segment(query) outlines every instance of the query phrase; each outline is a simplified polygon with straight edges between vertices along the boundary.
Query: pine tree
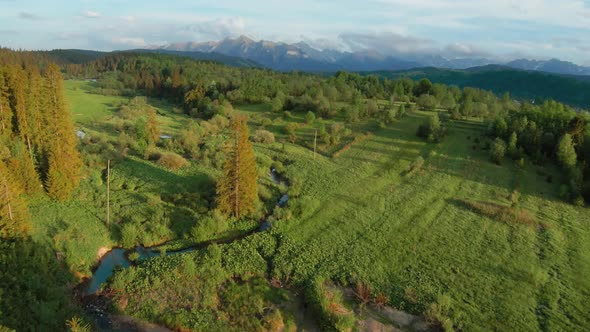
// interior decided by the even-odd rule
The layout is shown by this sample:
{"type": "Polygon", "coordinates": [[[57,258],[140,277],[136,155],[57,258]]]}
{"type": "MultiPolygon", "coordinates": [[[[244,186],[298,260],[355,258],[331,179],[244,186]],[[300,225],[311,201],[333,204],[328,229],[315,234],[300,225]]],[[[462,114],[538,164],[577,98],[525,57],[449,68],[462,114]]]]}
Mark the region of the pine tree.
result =
{"type": "Polygon", "coordinates": [[[11,137],[12,135],[13,111],[10,106],[10,93],[9,88],[10,84],[8,74],[5,68],[0,67],[0,136],[11,137]]]}
{"type": "Polygon", "coordinates": [[[48,121],[47,130],[47,142],[45,149],[47,159],[48,167],[46,179],[46,185],[48,193],[53,199],[63,200],[67,199],[71,193],[77,186],[79,182],[82,163],[79,153],[76,147],[76,138],[73,123],[70,114],[66,109],[63,94],[63,80],[57,66],[52,64],[47,67],[45,84],[46,85],[48,121]]]}
{"type": "Polygon", "coordinates": [[[31,121],[26,102],[27,102],[27,77],[25,72],[20,67],[14,66],[12,69],[12,73],[10,82],[11,84],[12,100],[13,108],[15,112],[16,122],[16,129],[19,136],[27,145],[30,158],[33,159],[33,154],[31,140],[31,121]]]}
{"type": "Polygon", "coordinates": [[[255,211],[258,196],[257,185],[257,178],[256,161],[252,145],[249,141],[249,136],[246,118],[242,116],[235,116],[232,120],[231,126],[233,131],[231,148],[223,169],[224,173],[217,185],[218,205],[219,210],[226,215],[230,214],[237,218],[250,215],[255,211]]]}
{"type": "Polygon", "coordinates": [[[10,161],[8,165],[12,173],[25,193],[30,194],[39,192],[42,188],[38,173],[37,173],[32,160],[23,143],[19,141],[13,142],[12,151],[13,158],[10,161]]]}
{"type": "Polygon", "coordinates": [[[159,140],[160,136],[160,132],[159,123],[156,116],[156,113],[152,107],[148,112],[148,118],[146,123],[147,139],[149,145],[151,145],[156,144],[159,140]]]}
{"type": "Polygon", "coordinates": [[[0,159],[0,238],[23,236],[27,234],[30,229],[30,225],[28,221],[28,214],[25,201],[21,198],[22,190],[12,173],[3,161],[0,159]]]}
{"type": "Polygon", "coordinates": [[[43,79],[36,67],[32,67],[27,70],[26,104],[27,108],[27,113],[29,117],[29,121],[31,141],[26,143],[31,150],[39,150],[45,140],[45,132],[43,129],[47,124],[46,118],[43,116],[42,107],[45,102],[43,91],[43,79]]]}

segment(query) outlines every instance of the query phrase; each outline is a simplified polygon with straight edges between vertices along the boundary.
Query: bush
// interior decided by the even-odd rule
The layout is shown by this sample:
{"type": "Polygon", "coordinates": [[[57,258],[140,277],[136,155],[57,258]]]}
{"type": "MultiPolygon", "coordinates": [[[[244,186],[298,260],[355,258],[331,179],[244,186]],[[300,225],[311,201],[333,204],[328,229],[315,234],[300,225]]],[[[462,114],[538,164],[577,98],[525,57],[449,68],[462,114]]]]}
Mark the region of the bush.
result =
{"type": "Polygon", "coordinates": [[[506,145],[502,139],[497,137],[491,146],[490,152],[490,156],[492,161],[499,165],[501,164],[504,158],[506,150],[506,145]]]}
{"type": "Polygon", "coordinates": [[[416,172],[421,170],[424,164],[424,160],[420,155],[410,166],[410,168],[408,172],[408,174],[412,174],[416,172]]]}
{"type": "Polygon", "coordinates": [[[121,232],[121,237],[122,245],[126,248],[130,248],[136,245],[136,244],[139,234],[137,227],[133,224],[126,224],[122,227],[121,232]]]}
{"type": "Polygon", "coordinates": [[[179,155],[175,153],[171,152],[167,152],[162,154],[158,161],[158,164],[168,169],[172,170],[176,170],[187,166],[189,163],[186,159],[179,155]]]}
{"type": "Polygon", "coordinates": [[[265,130],[256,130],[256,131],[253,137],[252,136],[252,141],[259,143],[267,144],[271,144],[275,142],[275,137],[273,133],[269,131],[265,130]]]}
{"type": "Polygon", "coordinates": [[[308,111],[305,118],[307,124],[312,124],[316,119],[316,117],[314,113],[310,111],[308,111]]]}
{"type": "Polygon", "coordinates": [[[429,109],[431,110],[435,109],[438,105],[438,101],[437,100],[434,96],[426,94],[422,94],[418,99],[416,103],[421,108],[425,110],[429,109]]]}
{"type": "Polygon", "coordinates": [[[191,236],[196,242],[200,242],[208,240],[215,234],[216,234],[218,226],[216,221],[214,218],[207,216],[199,221],[191,230],[191,236]]]}
{"type": "Polygon", "coordinates": [[[425,314],[427,320],[430,324],[441,327],[445,331],[454,331],[452,320],[450,319],[451,303],[451,299],[448,295],[444,294],[445,295],[439,295],[436,302],[431,304],[426,311],[425,314]]]}
{"type": "Polygon", "coordinates": [[[447,133],[447,129],[442,124],[438,113],[431,117],[421,125],[419,127],[417,131],[417,136],[425,138],[430,142],[435,143],[439,143],[445,137],[447,133]]]}

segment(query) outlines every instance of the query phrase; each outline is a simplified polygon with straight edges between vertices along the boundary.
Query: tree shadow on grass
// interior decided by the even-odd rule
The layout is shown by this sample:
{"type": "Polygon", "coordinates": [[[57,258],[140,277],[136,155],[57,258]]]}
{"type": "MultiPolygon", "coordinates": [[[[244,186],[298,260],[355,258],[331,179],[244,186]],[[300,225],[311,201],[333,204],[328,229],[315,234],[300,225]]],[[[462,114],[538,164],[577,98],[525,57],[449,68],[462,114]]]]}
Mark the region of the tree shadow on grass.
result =
{"type": "MultiPolygon", "coordinates": [[[[145,211],[136,211],[137,209],[146,210],[158,208],[164,212],[162,217],[169,220],[167,227],[179,239],[190,231],[204,206],[209,209],[215,193],[215,180],[207,174],[195,171],[195,174],[185,175],[174,173],[158,167],[149,162],[133,159],[128,159],[114,167],[117,171],[114,177],[123,177],[118,179],[113,197],[117,200],[113,203],[113,213],[121,212],[121,225],[131,221],[131,219],[145,219],[148,224],[150,220],[150,215],[145,215],[145,211]],[[190,204],[185,200],[192,198],[200,200],[202,204],[196,209],[185,204],[190,204]]],[[[115,239],[119,238],[116,233],[112,235],[115,239]]]]}
{"type": "Polygon", "coordinates": [[[64,265],[60,258],[48,247],[35,242],[30,239],[9,240],[3,239],[0,243],[0,270],[2,274],[0,281],[0,292],[2,296],[0,307],[5,314],[0,316],[0,324],[18,331],[36,330],[41,331],[57,331],[66,329],[66,320],[76,315],[80,316],[80,311],[69,297],[67,285],[76,279],[64,265]]]}
{"type": "Polygon", "coordinates": [[[120,164],[115,166],[119,176],[123,176],[127,180],[142,184],[140,190],[146,192],[153,192],[159,194],[165,193],[194,192],[200,193],[204,196],[209,196],[215,192],[215,180],[209,175],[205,173],[195,171],[195,174],[187,175],[183,175],[169,171],[152,164],[151,162],[129,158],[124,161],[120,164]]]}

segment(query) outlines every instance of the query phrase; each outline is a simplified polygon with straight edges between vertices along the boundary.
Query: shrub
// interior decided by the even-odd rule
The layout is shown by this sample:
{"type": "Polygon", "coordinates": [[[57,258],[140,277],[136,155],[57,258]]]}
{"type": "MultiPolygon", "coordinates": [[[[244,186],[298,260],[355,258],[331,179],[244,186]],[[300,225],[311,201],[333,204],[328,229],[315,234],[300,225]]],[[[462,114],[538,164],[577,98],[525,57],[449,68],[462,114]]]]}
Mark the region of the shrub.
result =
{"type": "Polygon", "coordinates": [[[312,124],[316,119],[316,117],[314,113],[310,111],[308,111],[305,118],[307,124],[312,124]]]}
{"type": "Polygon", "coordinates": [[[163,154],[162,154],[158,161],[158,164],[168,169],[173,170],[177,170],[181,168],[185,167],[190,164],[189,163],[186,159],[179,155],[175,153],[171,152],[167,152],[163,154]]]}
{"type": "Polygon", "coordinates": [[[133,224],[126,224],[122,227],[121,231],[122,241],[122,245],[126,248],[130,248],[136,245],[137,237],[138,239],[139,233],[137,227],[133,224]]]}
{"type": "Polygon", "coordinates": [[[355,316],[349,309],[345,307],[342,292],[337,288],[333,286],[320,277],[316,277],[305,286],[305,295],[309,302],[310,308],[317,318],[322,330],[333,331],[351,331],[355,324],[355,316]]]}
{"type": "Polygon", "coordinates": [[[273,122],[272,120],[266,117],[265,117],[261,119],[259,123],[262,128],[263,126],[263,128],[271,125],[273,122]]]}
{"type": "Polygon", "coordinates": [[[284,132],[289,136],[289,141],[294,144],[297,139],[296,133],[297,125],[298,124],[292,123],[288,123],[284,128],[284,132]]]}
{"type": "Polygon", "coordinates": [[[421,108],[425,110],[428,109],[433,109],[437,107],[438,103],[437,99],[433,96],[428,94],[422,94],[418,99],[417,101],[417,105],[421,108]]]}
{"type": "Polygon", "coordinates": [[[273,133],[269,131],[260,129],[262,130],[256,130],[252,139],[254,142],[266,144],[271,144],[275,142],[275,137],[273,133]]]}
{"type": "Polygon", "coordinates": [[[425,313],[426,318],[429,323],[433,325],[438,326],[445,331],[454,331],[452,320],[450,319],[451,303],[451,299],[447,294],[438,296],[437,301],[429,306],[425,313]]]}
{"type": "Polygon", "coordinates": [[[490,156],[492,161],[499,165],[501,164],[504,158],[506,150],[506,145],[502,139],[497,137],[491,146],[490,152],[490,156]]]}
{"type": "Polygon", "coordinates": [[[412,174],[422,169],[422,168],[424,164],[424,160],[420,155],[410,166],[410,168],[408,172],[410,174],[412,174]]]}
{"type": "Polygon", "coordinates": [[[419,127],[417,131],[417,136],[421,137],[426,138],[429,142],[438,143],[446,136],[447,132],[446,127],[442,125],[438,113],[428,119],[421,125],[419,127]]]}

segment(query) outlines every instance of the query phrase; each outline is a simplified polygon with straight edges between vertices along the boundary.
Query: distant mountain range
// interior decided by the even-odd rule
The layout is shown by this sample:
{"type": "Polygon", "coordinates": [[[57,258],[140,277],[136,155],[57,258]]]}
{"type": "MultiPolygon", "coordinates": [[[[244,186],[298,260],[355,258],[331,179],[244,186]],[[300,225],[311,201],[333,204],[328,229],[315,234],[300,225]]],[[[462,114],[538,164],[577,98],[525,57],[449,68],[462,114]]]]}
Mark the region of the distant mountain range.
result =
{"type": "Polygon", "coordinates": [[[545,61],[519,59],[505,63],[483,58],[447,58],[437,54],[427,55],[416,55],[400,57],[387,56],[382,54],[377,50],[367,50],[355,52],[343,52],[329,49],[319,50],[303,42],[291,44],[261,40],[255,41],[245,36],[237,38],[227,38],[220,41],[176,43],[154,48],[161,50],[188,53],[196,52],[203,53],[212,53],[246,59],[275,70],[284,71],[333,72],[338,70],[357,71],[402,70],[423,67],[430,67],[452,69],[462,69],[493,64],[498,64],[517,69],[546,72],[570,75],[590,75],[590,67],[579,66],[570,62],[553,59],[545,61]]]}

